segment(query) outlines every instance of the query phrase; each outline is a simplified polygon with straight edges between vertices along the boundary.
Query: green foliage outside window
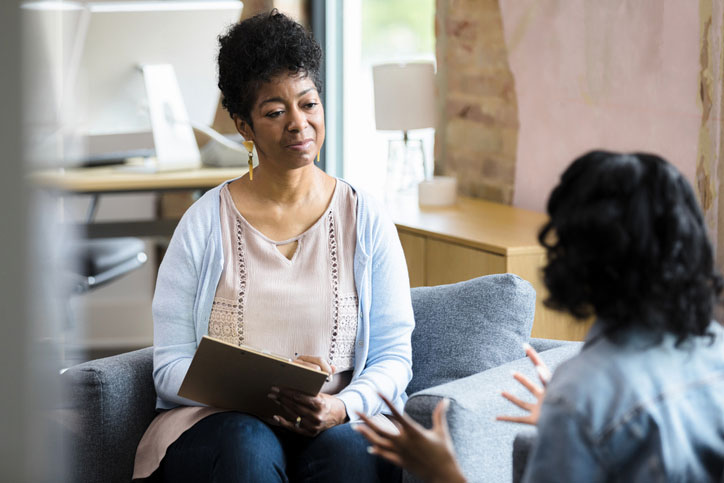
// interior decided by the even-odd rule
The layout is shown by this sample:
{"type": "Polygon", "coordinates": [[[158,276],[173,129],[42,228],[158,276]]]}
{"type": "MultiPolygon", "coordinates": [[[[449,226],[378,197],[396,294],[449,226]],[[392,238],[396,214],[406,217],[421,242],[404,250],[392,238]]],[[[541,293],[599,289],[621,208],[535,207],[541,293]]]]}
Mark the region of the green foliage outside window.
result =
{"type": "Polygon", "coordinates": [[[434,26],[435,0],[362,0],[362,58],[394,57],[417,57],[434,53],[435,41],[434,26]]]}

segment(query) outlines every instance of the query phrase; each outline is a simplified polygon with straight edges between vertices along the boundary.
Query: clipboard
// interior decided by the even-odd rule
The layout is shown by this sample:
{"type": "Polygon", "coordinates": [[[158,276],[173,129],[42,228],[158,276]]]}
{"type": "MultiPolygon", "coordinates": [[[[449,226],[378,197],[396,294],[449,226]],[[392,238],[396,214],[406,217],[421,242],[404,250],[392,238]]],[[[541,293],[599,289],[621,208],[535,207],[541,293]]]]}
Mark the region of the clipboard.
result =
{"type": "Polygon", "coordinates": [[[295,363],[290,359],[271,354],[246,346],[237,346],[204,335],[197,349],[177,395],[217,408],[235,410],[251,414],[261,418],[270,418],[279,412],[279,406],[267,397],[272,386],[291,388],[310,395],[317,395],[330,374],[295,363]]]}

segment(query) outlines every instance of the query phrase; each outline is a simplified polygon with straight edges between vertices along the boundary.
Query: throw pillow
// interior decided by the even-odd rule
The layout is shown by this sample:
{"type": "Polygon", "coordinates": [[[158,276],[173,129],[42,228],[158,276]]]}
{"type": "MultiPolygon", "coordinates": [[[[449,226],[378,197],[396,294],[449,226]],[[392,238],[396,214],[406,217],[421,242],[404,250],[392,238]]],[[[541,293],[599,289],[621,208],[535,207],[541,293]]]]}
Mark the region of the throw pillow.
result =
{"type": "Polygon", "coordinates": [[[489,275],[454,284],[429,287],[412,288],[411,294],[416,326],[412,336],[413,377],[407,389],[408,394],[471,375],[525,356],[522,344],[529,339],[534,316],[536,293],[530,283],[512,273],[489,275]]]}

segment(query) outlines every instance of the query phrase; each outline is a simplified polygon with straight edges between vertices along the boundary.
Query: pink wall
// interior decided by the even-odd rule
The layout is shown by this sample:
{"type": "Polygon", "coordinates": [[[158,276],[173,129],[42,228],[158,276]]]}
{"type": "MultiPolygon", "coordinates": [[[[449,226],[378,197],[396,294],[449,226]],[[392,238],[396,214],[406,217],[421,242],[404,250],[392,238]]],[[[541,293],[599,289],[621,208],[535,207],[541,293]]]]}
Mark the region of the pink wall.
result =
{"type": "Polygon", "coordinates": [[[676,165],[690,181],[694,179],[701,111],[697,103],[700,46],[698,2],[674,0],[500,0],[511,69],[515,78],[520,120],[515,183],[514,205],[543,212],[548,195],[569,162],[580,154],[594,148],[628,151],[650,151],[661,155],[676,165]]]}

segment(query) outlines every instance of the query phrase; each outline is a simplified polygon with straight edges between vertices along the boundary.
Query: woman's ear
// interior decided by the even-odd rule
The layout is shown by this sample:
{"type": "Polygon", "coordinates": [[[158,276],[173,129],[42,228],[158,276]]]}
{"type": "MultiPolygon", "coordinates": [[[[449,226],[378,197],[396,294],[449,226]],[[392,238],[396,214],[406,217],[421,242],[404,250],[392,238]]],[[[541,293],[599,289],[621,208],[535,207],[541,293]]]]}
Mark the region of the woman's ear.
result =
{"type": "Polygon", "coordinates": [[[237,130],[241,134],[245,140],[252,141],[254,140],[253,135],[253,130],[250,125],[250,124],[243,120],[238,115],[234,114],[232,117],[237,130]]]}

